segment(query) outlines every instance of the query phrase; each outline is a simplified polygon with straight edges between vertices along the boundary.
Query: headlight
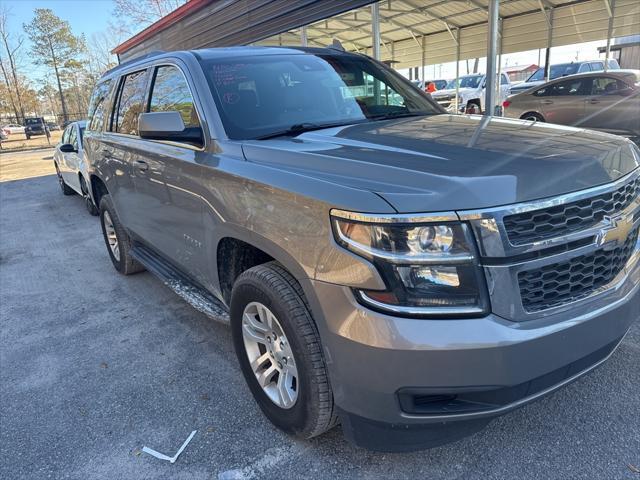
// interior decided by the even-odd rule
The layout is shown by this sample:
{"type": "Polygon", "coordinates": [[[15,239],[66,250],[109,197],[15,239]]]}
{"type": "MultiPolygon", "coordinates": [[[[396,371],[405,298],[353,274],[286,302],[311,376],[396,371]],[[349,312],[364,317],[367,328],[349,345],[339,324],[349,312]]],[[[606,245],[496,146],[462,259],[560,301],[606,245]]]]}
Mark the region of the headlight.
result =
{"type": "Polygon", "coordinates": [[[476,316],[488,313],[488,303],[483,273],[476,261],[476,253],[472,236],[466,224],[456,221],[426,221],[422,219],[406,219],[390,217],[369,217],[342,211],[334,210],[332,215],[333,232],[338,243],[353,252],[368,259],[377,267],[387,287],[386,291],[357,290],[355,294],[358,301],[371,308],[406,316],[476,316]]]}

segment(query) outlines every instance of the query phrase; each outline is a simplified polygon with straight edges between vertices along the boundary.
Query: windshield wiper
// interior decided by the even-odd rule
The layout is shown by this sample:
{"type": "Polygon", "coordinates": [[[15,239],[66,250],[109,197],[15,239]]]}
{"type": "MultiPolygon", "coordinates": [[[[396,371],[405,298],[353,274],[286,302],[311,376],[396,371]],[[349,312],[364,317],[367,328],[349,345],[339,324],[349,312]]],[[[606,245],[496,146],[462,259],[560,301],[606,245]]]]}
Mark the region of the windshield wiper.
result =
{"type": "Polygon", "coordinates": [[[397,111],[395,112],[390,112],[383,114],[375,115],[368,117],[371,120],[380,120],[397,118],[406,117],[425,116],[431,114],[430,112],[407,112],[397,111]]]}
{"type": "Polygon", "coordinates": [[[358,122],[344,123],[328,123],[322,124],[316,123],[307,122],[303,123],[295,124],[286,129],[259,136],[254,139],[259,140],[263,140],[273,138],[280,136],[294,136],[305,132],[341,126],[351,125],[358,122]]]}

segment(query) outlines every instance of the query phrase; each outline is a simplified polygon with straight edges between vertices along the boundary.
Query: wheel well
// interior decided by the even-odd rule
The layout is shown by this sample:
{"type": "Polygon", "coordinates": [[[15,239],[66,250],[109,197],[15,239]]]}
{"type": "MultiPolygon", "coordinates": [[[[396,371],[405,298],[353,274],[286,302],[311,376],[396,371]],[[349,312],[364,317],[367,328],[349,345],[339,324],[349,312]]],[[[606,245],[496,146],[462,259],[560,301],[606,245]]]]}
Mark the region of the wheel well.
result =
{"type": "Polygon", "coordinates": [[[271,256],[258,248],[245,242],[230,237],[226,237],[219,242],[217,250],[217,265],[219,282],[224,300],[229,304],[233,285],[240,274],[253,267],[274,260],[271,256]]]}
{"type": "Polygon", "coordinates": [[[467,104],[474,104],[479,106],[479,107],[481,106],[480,99],[479,99],[475,98],[477,99],[472,99],[467,101],[467,104]]]}
{"type": "Polygon", "coordinates": [[[93,195],[94,201],[96,206],[100,206],[100,201],[103,195],[108,194],[108,191],[105,184],[98,176],[92,175],[91,178],[91,188],[93,195]]]}

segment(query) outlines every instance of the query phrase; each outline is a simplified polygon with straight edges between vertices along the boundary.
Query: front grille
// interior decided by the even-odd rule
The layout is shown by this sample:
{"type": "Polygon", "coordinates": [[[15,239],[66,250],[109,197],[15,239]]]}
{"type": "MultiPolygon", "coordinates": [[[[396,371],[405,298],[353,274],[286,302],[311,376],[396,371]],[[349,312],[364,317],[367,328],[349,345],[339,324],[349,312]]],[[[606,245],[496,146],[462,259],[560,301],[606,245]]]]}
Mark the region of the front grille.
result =
{"type": "Polygon", "coordinates": [[[587,297],[599,288],[608,284],[620,273],[631,257],[637,242],[639,229],[635,229],[629,236],[623,245],[611,250],[602,249],[592,253],[573,258],[567,261],[542,267],[538,269],[520,272],[518,278],[522,302],[524,309],[529,312],[535,312],[555,307],[587,297]]]}
{"type": "Polygon", "coordinates": [[[547,208],[506,216],[503,221],[510,243],[517,246],[560,236],[577,231],[586,229],[598,223],[606,216],[621,212],[631,204],[640,194],[640,176],[633,180],[613,191],[586,199],[547,208]]]}

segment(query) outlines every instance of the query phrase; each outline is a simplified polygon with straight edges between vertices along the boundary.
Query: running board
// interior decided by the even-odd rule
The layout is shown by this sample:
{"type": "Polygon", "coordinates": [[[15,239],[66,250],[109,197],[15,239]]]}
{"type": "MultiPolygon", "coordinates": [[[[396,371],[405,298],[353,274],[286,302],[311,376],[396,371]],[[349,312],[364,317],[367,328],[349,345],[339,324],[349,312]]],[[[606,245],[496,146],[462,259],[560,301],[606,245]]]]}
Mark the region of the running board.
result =
{"type": "Polygon", "coordinates": [[[226,306],[208,291],[195,284],[183,274],[151,250],[141,245],[137,245],[132,248],[130,252],[133,258],[145,266],[148,271],[156,276],[167,286],[194,308],[220,323],[230,324],[229,312],[226,306]]]}

